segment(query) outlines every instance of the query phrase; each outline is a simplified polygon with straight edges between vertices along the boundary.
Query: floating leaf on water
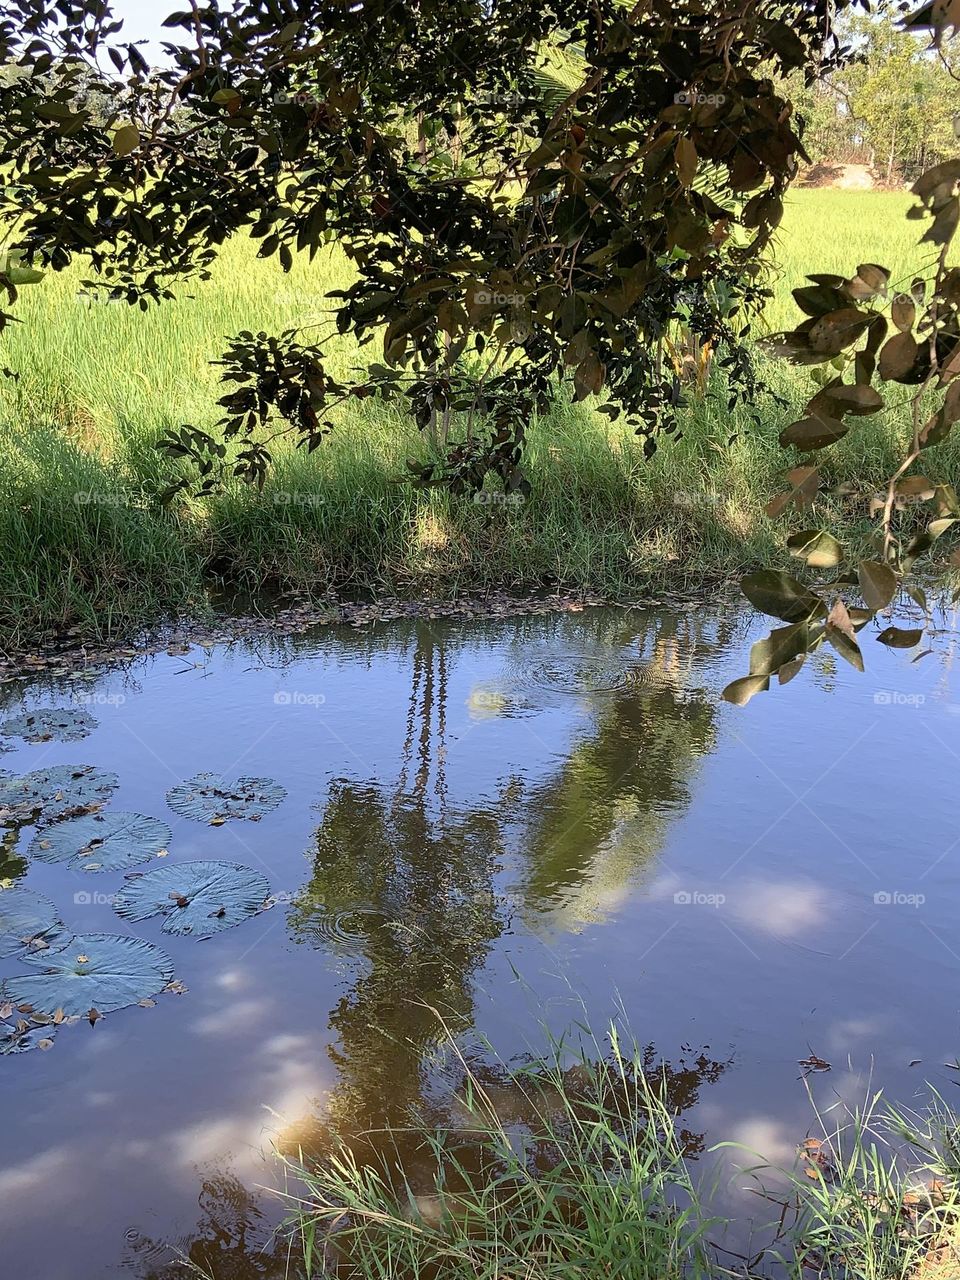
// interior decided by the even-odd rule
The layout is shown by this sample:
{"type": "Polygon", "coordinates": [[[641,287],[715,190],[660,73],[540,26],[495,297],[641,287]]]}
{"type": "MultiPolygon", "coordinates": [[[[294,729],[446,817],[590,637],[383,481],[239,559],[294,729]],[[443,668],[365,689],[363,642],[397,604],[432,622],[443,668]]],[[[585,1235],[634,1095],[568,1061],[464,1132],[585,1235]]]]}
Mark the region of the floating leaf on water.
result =
{"type": "Polygon", "coordinates": [[[812,1072],[827,1072],[832,1069],[831,1064],[812,1052],[806,1059],[798,1060],[798,1064],[804,1069],[804,1077],[812,1072]]]}
{"type": "Polygon", "coordinates": [[[0,777],[0,821],[11,823],[50,822],[73,813],[96,808],[108,801],[119,783],[118,775],[90,766],[59,765],[17,776],[7,773],[0,777]]]}
{"type": "Polygon", "coordinates": [[[279,805],[286,795],[286,790],[279,784],[268,778],[243,777],[230,781],[214,773],[202,772],[172,788],[167,794],[167,802],[172,810],[181,816],[219,825],[227,818],[244,818],[256,821],[279,805]]]}
{"type": "Polygon", "coordinates": [[[886,628],[876,637],[879,642],[889,647],[901,649],[912,648],[919,644],[923,637],[923,629],[900,628],[892,625],[886,628]]]}
{"type": "Polygon", "coordinates": [[[158,914],[166,915],[162,927],[164,932],[204,938],[236,925],[261,911],[269,894],[269,883],[261,873],[242,865],[223,861],[197,861],[164,866],[137,876],[121,889],[114,899],[115,910],[126,920],[138,922],[158,914]]]}
{"type": "Polygon", "coordinates": [[[58,917],[55,905],[47,898],[31,890],[16,887],[0,892],[0,958],[21,954],[34,948],[59,944],[64,926],[58,917]]]}
{"type": "Polygon", "coordinates": [[[97,725],[96,719],[85,710],[76,708],[43,708],[10,718],[0,724],[0,734],[22,738],[28,742],[37,743],[51,740],[76,741],[86,737],[97,725]]]}
{"type": "Polygon", "coordinates": [[[11,1000],[28,1002],[37,1011],[53,1015],[59,1010],[67,1017],[88,1016],[94,1010],[101,1014],[124,1008],[159,993],[173,979],[173,966],[168,956],[154,944],[132,937],[102,934],[86,934],[71,938],[64,947],[24,957],[24,962],[45,972],[36,974],[16,975],[8,979],[6,989],[11,1000]]]}
{"type": "Polygon", "coordinates": [[[164,851],[171,838],[171,831],[168,825],[156,818],[131,812],[116,811],[102,814],[88,814],[55,824],[33,839],[27,853],[41,861],[71,864],[74,869],[106,871],[122,870],[158,856],[164,851]]]}

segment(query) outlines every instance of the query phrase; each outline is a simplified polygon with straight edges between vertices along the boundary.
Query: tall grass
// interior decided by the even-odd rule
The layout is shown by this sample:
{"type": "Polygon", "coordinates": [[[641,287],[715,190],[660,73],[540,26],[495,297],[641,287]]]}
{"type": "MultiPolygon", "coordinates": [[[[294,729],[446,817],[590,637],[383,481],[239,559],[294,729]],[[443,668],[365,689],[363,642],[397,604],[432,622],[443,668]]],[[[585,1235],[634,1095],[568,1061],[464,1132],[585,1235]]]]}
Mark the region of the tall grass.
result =
{"type": "MultiPolygon", "coordinates": [[[[0,643],[22,646],[42,632],[74,625],[89,634],[118,634],[141,622],[202,608],[212,585],[320,596],[374,591],[448,596],[496,587],[517,590],[580,588],[628,598],[668,585],[711,582],[781,555],[779,538],[762,513],[763,502],[776,491],[785,460],[776,436],[791,415],[768,401],[730,415],[720,379],[684,412],[682,436],[646,461],[634,436],[585,405],[573,405],[562,395],[549,415],[530,426],[530,500],[520,508],[410,489],[403,481],[407,458],[426,458],[429,445],[395,408],[368,400],[343,417],[324,445],[312,455],[282,447],[264,492],[235,485],[203,504],[186,499],[165,512],[156,503],[170,465],[154,447],[164,429],[188,421],[209,429],[217,421],[218,371],[210,364],[236,330],[326,324],[323,295],[348,279],[349,266],[334,248],[311,264],[298,257],[289,276],[255,257],[247,241],[228,243],[211,281],[145,315],[122,304],[90,303],[77,269],[22,290],[16,324],[4,336],[3,362],[18,371],[18,379],[0,378],[0,643]]],[[[907,273],[923,258],[910,249],[917,225],[903,222],[906,195],[800,190],[791,196],[779,241],[779,277],[766,320],[774,328],[796,320],[788,293],[807,270],[852,269],[860,259],[874,259],[907,273]]],[[[830,477],[868,487],[887,475],[906,427],[893,410],[859,424],[828,464],[830,477]]],[[[866,503],[838,498],[829,514],[846,526],[855,549],[867,545],[866,503]]],[[[794,405],[810,394],[809,374],[776,366],[770,378],[794,405]]],[[[330,348],[336,371],[346,374],[359,357],[348,336],[330,348]]],[[[949,472],[959,455],[949,442],[931,461],[937,479],[949,472]]]]}
{"type": "Polygon", "coordinates": [[[673,1115],[645,1074],[639,1049],[624,1048],[612,1028],[609,1053],[600,1061],[582,1051],[571,1064],[558,1044],[550,1057],[513,1076],[522,1105],[523,1122],[504,1120],[479,1077],[465,1061],[464,1115],[456,1130],[421,1132],[435,1170],[432,1186],[417,1188],[387,1155],[380,1164],[363,1162],[346,1146],[318,1165],[290,1162],[290,1171],[303,1185],[293,1220],[308,1277],[324,1267],[348,1280],[564,1280],[577,1275],[645,1280],[707,1280],[711,1273],[706,1236],[712,1224],[698,1202],[673,1115]]]}
{"type": "Polygon", "coordinates": [[[742,1222],[744,1238],[767,1235],[768,1244],[739,1263],[712,1244],[722,1227],[736,1237],[737,1225],[711,1213],[713,1191],[702,1187],[688,1165],[675,1116],[635,1046],[626,1046],[611,1026],[608,1047],[590,1034],[577,1052],[553,1040],[546,1057],[523,1068],[492,1097],[477,1070],[461,1055],[464,1079],[457,1122],[438,1128],[424,1124],[404,1137],[404,1150],[419,1148],[414,1175],[388,1133],[358,1150],[346,1142],[317,1159],[285,1157],[288,1190],[291,1275],[333,1275],[343,1280],[568,1280],[576,1276],[652,1280],[953,1280],[960,1274],[960,1118],[936,1092],[930,1109],[916,1113],[886,1106],[878,1093],[854,1110],[815,1111],[819,1136],[800,1143],[797,1165],[787,1170],[762,1165],[748,1171],[757,1204],[774,1206],[773,1223],[742,1222]],[[428,1184],[423,1181],[424,1164],[433,1170],[428,1184]]]}

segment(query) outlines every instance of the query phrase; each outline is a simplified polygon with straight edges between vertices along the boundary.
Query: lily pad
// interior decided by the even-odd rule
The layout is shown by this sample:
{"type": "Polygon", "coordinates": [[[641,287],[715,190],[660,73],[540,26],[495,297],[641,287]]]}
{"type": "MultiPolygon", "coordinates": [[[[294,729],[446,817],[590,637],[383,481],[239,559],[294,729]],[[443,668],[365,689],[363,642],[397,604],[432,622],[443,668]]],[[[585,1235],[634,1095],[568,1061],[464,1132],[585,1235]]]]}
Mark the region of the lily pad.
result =
{"type": "Polygon", "coordinates": [[[55,739],[61,741],[77,741],[87,736],[97,725],[96,719],[85,710],[76,708],[43,708],[10,718],[0,724],[0,734],[22,738],[28,742],[37,743],[55,739]]]}
{"type": "Polygon", "coordinates": [[[26,963],[45,972],[10,977],[6,983],[6,995],[17,1004],[26,1003],[41,1013],[54,1014],[59,1008],[67,1017],[87,1015],[91,1010],[107,1013],[130,1006],[159,993],[173,977],[173,966],[168,956],[153,944],[137,938],[103,934],[84,934],[72,937],[63,947],[24,957],[26,963]]]}
{"type": "Polygon", "coordinates": [[[52,901],[32,890],[17,887],[0,891],[0,959],[25,953],[34,948],[43,949],[59,945],[64,926],[58,917],[57,910],[52,901]]]}
{"type": "Polygon", "coordinates": [[[270,778],[241,777],[231,782],[214,773],[202,772],[172,788],[167,794],[167,803],[173,811],[182,816],[218,825],[229,818],[243,818],[254,821],[276,808],[286,796],[286,789],[270,778]]]}
{"type": "Polygon", "coordinates": [[[78,812],[89,811],[107,802],[119,783],[118,775],[90,766],[59,765],[18,776],[7,774],[0,776],[0,822],[23,824],[49,822],[78,812]]]}
{"type": "Polygon", "coordinates": [[[38,1048],[50,1048],[57,1029],[49,1025],[36,1025],[24,1021],[18,1024],[11,1024],[0,1022],[0,1056],[25,1052],[38,1048]]]}
{"type": "Polygon", "coordinates": [[[153,858],[166,849],[171,837],[170,827],[159,819],[131,812],[112,811],[102,814],[87,814],[57,823],[36,835],[28,847],[28,854],[42,861],[69,864],[75,869],[87,871],[112,871],[125,869],[153,858]]]}
{"type": "Polygon", "coordinates": [[[123,918],[135,922],[160,914],[166,915],[162,926],[163,932],[204,938],[236,925],[261,911],[269,894],[269,881],[260,873],[245,866],[229,862],[204,860],[163,866],[132,878],[114,898],[114,908],[123,918]]]}

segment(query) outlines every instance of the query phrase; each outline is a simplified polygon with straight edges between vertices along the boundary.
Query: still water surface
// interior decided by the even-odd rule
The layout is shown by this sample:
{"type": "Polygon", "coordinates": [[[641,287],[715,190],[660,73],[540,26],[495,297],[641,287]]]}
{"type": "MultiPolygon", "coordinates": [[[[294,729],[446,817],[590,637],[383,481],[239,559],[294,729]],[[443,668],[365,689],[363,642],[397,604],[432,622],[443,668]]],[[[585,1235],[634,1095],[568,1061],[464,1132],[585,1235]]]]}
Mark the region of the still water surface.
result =
{"type": "Polygon", "coordinates": [[[792,684],[737,710],[719,702],[719,689],[743,669],[752,623],[736,613],[597,611],[498,621],[397,623],[152,656],[83,681],[65,677],[3,689],[3,712],[82,702],[100,723],[83,742],[18,744],[2,764],[17,773],[57,764],[94,764],[121,776],[112,807],[158,816],[171,825],[170,862],[219,857],[262,870],[279,902],[270,910],[205,942],[162,934],[157,920],[127,925],[109,903],[124,878],[22,861],[32,830],[0,850],[0,874],[52,897],[71,931],[132,934],[163,946],[188,991],[61,1030],[52,1050],[0,1058],[0,1274],[23,1280],[172,1279],[178,1252],[192,1256],[220,1280],[283,1276],[283,1250],[269,1242],[279,1212],[272,1147],[322,1149],[333,1130],[354,1136],[421,1111],[440,1120],[457,1077],[437,1013],[495,1085],[505,1067],[588,1015],[595,1032],[619,1015],[669,1082],[692,1153],[731,1138],[787,1163],[812,1121],[798,1062],[815,1054],[833,1067],[809,1080],[820,1100],[862,1099],[872,1084],[907,1102],[929,1081],[952,1091],[960,1042],[960,835],[953,795],[960,749],[960,694],[947,651],[919,662],[872,644],[866,677],[822,657],[792,684]],[[288,790],[284,803],[261,821],[211,827],[175,816],[164,801],[168,788],[200,771],[274,777],[288,790]]]}

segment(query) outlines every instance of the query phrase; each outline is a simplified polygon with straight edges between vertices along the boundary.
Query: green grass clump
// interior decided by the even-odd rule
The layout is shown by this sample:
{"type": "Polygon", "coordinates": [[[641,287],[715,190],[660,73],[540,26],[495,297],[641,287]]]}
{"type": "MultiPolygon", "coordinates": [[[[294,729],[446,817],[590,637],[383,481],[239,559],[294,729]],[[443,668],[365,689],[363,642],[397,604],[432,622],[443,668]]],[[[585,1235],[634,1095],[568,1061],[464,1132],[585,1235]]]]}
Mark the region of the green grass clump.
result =
{"type": "MultiPolygon", "coordinates": [[[[934,1089],[931,1104],[921,1113],[886,1104],[879,1092],[851,1112],[838,1101],[824,1115],[815,1108],[818,1134],[801,1143],[799,1164],[785,1174],[793,1193],[785,1195],[778,1241],[766,1252],[765,1275],[787,1273],[791,1280],[956,1280],[960,1270],[960,1118],[934,1089]]],[[[784,1171],[762,1166],[751,1171],[762,1194],[777,1201],[768,1191],[772,1178],[782,1179],[784,1171]]]]}
{"type": "Polygon", "coordinates": [[[202,563],[181,515],[156,510],[141,480],[105,456],[77,448],[56,429],[42,426],[22,433],[3,425],[0,432],[0,635],[8,643],[28,647],[49,631],[77,627],[86,635],[117,635],[129,629],[138,620],[162,617],[176,600],[182,609],[200,609],[203,603],[202,563]]]}
{"type": "Polygon", "coordinates": [[[878,1093],[855,1111],[816,1112],[819,1137],[804,1140],[791,1170],[762,1165],[747,1171],[752,1205],[773,1206],[773,1222],[736,1222],[710,1213],[712,1196],[691,1173],[679,1124],[649,1063],[611,1027],[606,1050],[590,1032],[579,1050],[552,1040],[548,1056],[510,1074],[488,1093],[483,1077],[450,1042],[464,1073],[464,1084],[450,1108],[456,1118],[443,1128],[420,1123],[411,1131],[366,1134],[360,1148],[345,1141],[318,1158],[283,1158],[296,1190],[283,1193],[292,1209],[286,1229],[290,1276],[330,1275],[347,1280],[565,1280],[580,1276],[643,1280],[953,1280],[960,1274],[960,1118],[936,1092],[931,1107],[918,1113],[886,1106],[878,1093]],[[752,1240],[750,1262],[717,1247],[718,1237],[737,1238],[752,1240]]]}
{"type": "Polygon", "coordinates": [[[337,1259],[335,1274],[353,1280],[559,1280],[577,1276],[618,1276],[628,1280],[707,1280],[711,1273],[705,1237],[712,1223],[704,1216],[687,1169],[675,1119],[645,1074],[639,1050],[624,1050],[614,1029],[609,1054],[600,1062],[583,1053],[571,1064],[562,1062],[563,1049],[512,1077],[523,1121],[505,1121],[477,1075],[468,1066],[461,1122],[451,1131],[424,1130],[421,1136],[436,1168],[432,1186],[415,1188],[387,1157],[380,1165],[361,1162],[347,1146],[315,1167],[294,1163],[289,1167],[304,1187],[294,1221],[307,1275],[314,1275],[324,1260],[337,1259]]]}

